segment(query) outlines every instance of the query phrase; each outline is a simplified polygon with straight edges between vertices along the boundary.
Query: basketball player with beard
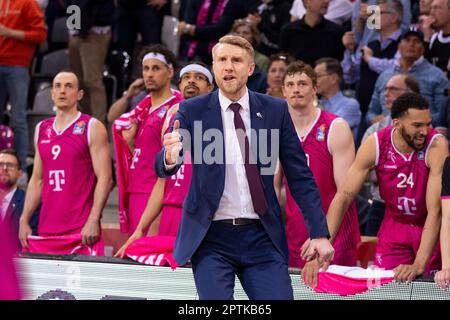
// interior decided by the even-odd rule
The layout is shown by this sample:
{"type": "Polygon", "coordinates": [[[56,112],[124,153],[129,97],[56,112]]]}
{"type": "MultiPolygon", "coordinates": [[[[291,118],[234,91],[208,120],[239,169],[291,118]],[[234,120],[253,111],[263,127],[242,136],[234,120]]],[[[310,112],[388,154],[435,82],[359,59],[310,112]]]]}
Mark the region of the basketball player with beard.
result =
{"type": "MultiPolygon", "coordinates": [[[[382,268],[394,270],[396,282],[410,281],[422,274],[429,274],[440,268],[440,254],[436,243],[439,237],[441,209],[440,202],[442,169],[444,161],[448,154],[448,147],[446,139],[431,128],[431,115],[427,101],[417,93],[405,93],[394,101],[391,112],[393,125],[375,133],[363,143],[357,153],[355,161],[350,168],[344,182],[340,187],[329,208],[327,218],[332,240],[336,236],[347,208],[361,188],[367,175],[371,168],[375,169],[379,183],[380,194],[386,205],[385,215],[378,236],[376,251],[375,265],[382,268]]],[[[307,280],[312,282],[312,276],[307,280]]]]}

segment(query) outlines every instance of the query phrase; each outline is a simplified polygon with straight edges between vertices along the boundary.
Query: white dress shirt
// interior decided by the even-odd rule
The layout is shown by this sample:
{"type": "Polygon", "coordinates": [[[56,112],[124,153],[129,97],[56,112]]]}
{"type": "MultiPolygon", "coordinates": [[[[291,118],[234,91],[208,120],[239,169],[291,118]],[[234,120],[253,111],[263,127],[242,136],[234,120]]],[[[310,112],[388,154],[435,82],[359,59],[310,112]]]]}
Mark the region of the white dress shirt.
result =
{"type": "Polygon", "coordinates": [[[229,107],[232,102],[239,103],[242,107],[239,111],[247,131],[247,136],[250,142],[250,136],[249,128],[251,128],[250,117],[249,95],[248,91],[237,101],[232,101],[224,96],[219,89],[218,94],[222,118],[224,134],[225,156],[225,181],[224,190],[217,210],[213,220],[218,220],[240,218],[259,219],[258,215],[254,210],[242,155],[236,133],[234,123],[234,113],[229,107]]]}
{"type": "Polygon", "coordinates": [[[6,214],[9,206],[14,195],[17,189],[17,187],[16,187],[6,195],[5,196],[2,201],[1,203],[0,214],[0,220],[4,220],[6,218],[6,214]]]}

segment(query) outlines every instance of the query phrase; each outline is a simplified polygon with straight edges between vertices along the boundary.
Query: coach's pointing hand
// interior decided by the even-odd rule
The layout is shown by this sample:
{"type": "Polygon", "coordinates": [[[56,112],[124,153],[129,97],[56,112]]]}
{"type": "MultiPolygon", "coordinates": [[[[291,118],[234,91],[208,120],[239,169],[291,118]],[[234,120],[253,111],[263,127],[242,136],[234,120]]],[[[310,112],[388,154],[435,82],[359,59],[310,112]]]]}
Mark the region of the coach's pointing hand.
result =
{"type": "Polygon", "coordinates": [[[182,138],[178,130],[180,127],[180,123],[177,119],[174,123],[172,132],[165,134],[163,140],[163,145],[165,149],[165,163],[168,165],[172,165],[176,164],[177,160],[182,149],[182,138]]]}

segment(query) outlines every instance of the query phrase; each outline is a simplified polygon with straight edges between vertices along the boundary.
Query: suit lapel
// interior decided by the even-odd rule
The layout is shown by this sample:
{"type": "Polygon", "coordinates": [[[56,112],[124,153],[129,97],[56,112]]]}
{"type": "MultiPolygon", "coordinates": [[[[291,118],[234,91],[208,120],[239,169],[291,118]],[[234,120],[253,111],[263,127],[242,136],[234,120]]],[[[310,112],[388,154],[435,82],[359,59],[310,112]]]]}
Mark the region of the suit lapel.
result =
{"type": "Polygon", "coordinates": [[[18,219],[20,218],[19,214],[16,209],[17,205],[18,205],[17,202],[21,200],[19,199],[18,194],[18,188],[14,193],[14,194],[10,202],[6,211],[5,221],[6,220],[11,221],[11,220],[16,218],[18,219]],[[17,217],[13,217],[16,215],[17,213],[17,217]]]}
{"type": "Polygon", "coordinates": [[[218,96],[218,89],[211,94],[210,100],[208,104],[208,111],[206,115],[207,119],[203,125],[205,126],[204,130],[211,129],[211,128],[218,129],[223,133],[223,122],[222,118],[221,109],[218,96]]]}
{"type": "Polygon", "coordinates": [[[225,165],[224,167],[225,159],[225,148],[224,135],[223,122],[220,104],[218,96],[218,89],[211,94],[210,99],[208,105],[208,110],[203,122],[203,133],[209,129],[213,129],[218,130],[222,133],[221,137],[222,141],[222,151],[223,159],[219,159],[218,168],[219,166],[224,181],[225,177],[225,165]]]}
{"type": "MultiPolygon", "coordinates": [[[[258,146],[260,130],[266,128],[265,124],[266,118],[265,110],[265,106],[261,104],[255,93],[249,90],[250,115],[251,127],[254,133],[256,132],[257,139],[254,137],[251,138],[251,146],[254,155],[258,155],[258,146]]],[[[260,161],[259,156],[257,160],[258,168],[260,165],[260,161]]]]}

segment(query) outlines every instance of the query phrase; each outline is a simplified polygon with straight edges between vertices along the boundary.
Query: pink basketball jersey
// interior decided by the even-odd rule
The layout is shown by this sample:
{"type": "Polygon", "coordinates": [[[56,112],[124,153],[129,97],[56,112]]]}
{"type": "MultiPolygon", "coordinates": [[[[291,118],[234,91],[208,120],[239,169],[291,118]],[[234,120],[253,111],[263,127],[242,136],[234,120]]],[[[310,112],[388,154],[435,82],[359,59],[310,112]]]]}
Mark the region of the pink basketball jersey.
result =
{"type": "Polygon", "coordinates": [[[38,230],[39,235],[61,235],[80,232],[88,219],[93,203],[94,190],[97,180],[93,168],[89,148],[89,138],[90,128],[93,118],[85,114],[79,113],[76,119],[59,133],[55,128],[55,117],[40,122],[37,128],[37,145],[42,161],[43,186],[42,193],[42,205],[38,230]]]}
{"type": "MultiPolygon", "coordinates": [[[[162,210],[158,234],[162,236],[176,236],[181,219],[183,210],[182,207],[183,203],[188,191],[192,174],[192,167],[190,153],[186,150],[184,154],[184,161],[175,175],[166,178],[163,199],[163,208],[162,210]]],[[[166,119],[168,124],[166,133],[170,130],[175,114],[175,113],[166,119]]]]}
{"type": "Polygon", "coordinates": [[[130,167],[127,191],[131,193],[150,193],[157,179],[157,176],[154,170],[154,161],[156,154],[162,149],[162,138],[161,133],[167,112],[171,106],[180,102],[181,100],[177,95],[173,95],[172,97],[160,106],[148,113],[144,121],[140,124],[136,135],[134,152],[130,167]]]}
{"type": "MultiPolygon", "coordinates": [[[[321,198],[323,209],[326,214],[337,189],[334,179],[333,168],[333,159],[330,152],[329,141],[329,133],[335,121],[338,117],[333,114],[320,110],[315,122],[312,127],[304,137],[300,139],[309,166],[315,179],[321,198]]],[[[308,238],[309,234],[299,207],[293,198],[288,187],[287,181],[285,179],[286,193],[286,210],[287,216],[286,231],[288,242],[289,251],[300,257],[301,246],[308,238]]],[[[341,250],[346,249],[355,248],[360,239],[359,225],[354,201],[350,206],[345,215],[333,245],[341,250]]]]}
{"type": "Polygon", "coordinates": [[[385,202],[385,216],[388,216],[399,222],[421,226],[423,226],[425,222],[427,214],[426,203],[426,192],[429,170],[426,161],[428,150],[433,141],[439,133],[432,129],[426,139],[423,150],[415,151],[408,155],[400,153],[393,144],[393,134],[395,129],[392,125],[375,134],[377,159],[375,168],[377,177],[379,182],[380,196],[385,202]]]}

